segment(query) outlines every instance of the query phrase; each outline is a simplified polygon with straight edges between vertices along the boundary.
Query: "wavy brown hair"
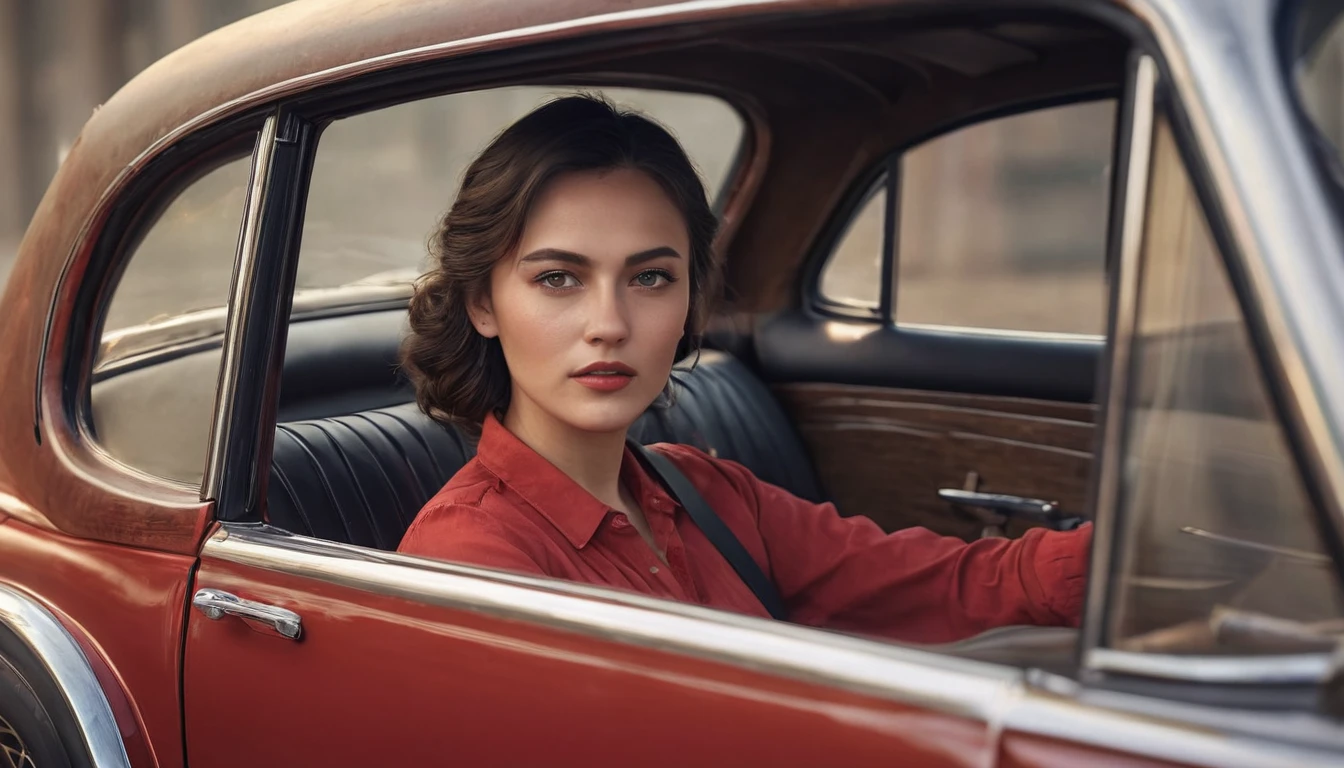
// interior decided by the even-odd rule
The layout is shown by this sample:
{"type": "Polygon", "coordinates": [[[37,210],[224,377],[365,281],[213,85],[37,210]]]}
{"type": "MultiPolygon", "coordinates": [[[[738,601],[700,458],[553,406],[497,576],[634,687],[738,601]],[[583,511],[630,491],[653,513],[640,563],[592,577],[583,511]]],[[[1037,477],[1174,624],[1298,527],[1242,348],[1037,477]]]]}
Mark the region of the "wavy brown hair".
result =
{"type": "Polygon", "coordinates": [[[403,368],[414,385],[419,406],[434,420],[475,433],[488,414],[504,412],[510,402],[511,382],[499,339],[480,336],[468,316],[468,305],[488,292],[492,269],[500,260],[510,257],[521,240],[526,215],[546,183],[564,173],[628,168],[644,172],[657,182],[684,217],[689,235],[690,306],[685,332],[695,350],[719,282],[719,268],[711,246],[718,225],[703,186],[683,148],[665,128],[641,114],[621,109],[596,96],[578,95],[553,100],[518,120],[498,135],[466,170],[459,194],[429,242],[432,267],[417,283],[409,311],[410,331],[400,350],[403,368]]]}

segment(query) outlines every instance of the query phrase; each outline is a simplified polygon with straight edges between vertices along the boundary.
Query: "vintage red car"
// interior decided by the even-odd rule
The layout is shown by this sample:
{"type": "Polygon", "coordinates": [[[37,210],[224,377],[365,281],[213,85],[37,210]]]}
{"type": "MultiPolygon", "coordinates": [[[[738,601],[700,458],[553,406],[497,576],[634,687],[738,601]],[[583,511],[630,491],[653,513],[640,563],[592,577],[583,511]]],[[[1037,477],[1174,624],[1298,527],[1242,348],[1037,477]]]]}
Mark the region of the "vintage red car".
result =
{"type": "Polygon", "coordinates": [[[1337,0],[510,0],[301,0],[208,35],[154,65],[94,112],[29,226],[0,307],[0,763],[11,766],[464,765],[1337,765],[1344,760],[1344,584],[1344,32],[1337,0]],[[677,402],[637,424],[640,439],[682,441],[742,462],[764,479],[894,530],[916,525],[967,538],[1094,521],[1095,547],[1082,629],[1008,628],[944,646],[917,647],[393,552],[415,512],[473,453],[471,442],[420,415],[395,363],[411,284],[464,161],[501,127],[552,92],[598,88],[670,125],[716,191],[730,289],[697,365],[680,372],[677,402]]]}

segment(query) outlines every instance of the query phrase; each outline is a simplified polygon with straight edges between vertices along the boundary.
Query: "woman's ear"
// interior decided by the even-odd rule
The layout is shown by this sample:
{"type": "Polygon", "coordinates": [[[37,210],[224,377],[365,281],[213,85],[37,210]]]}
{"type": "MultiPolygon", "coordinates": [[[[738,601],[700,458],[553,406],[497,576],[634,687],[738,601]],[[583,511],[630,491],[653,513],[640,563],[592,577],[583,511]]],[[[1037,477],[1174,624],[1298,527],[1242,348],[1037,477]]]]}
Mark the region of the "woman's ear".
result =
{"type": "Polygon", "coordinates": [[[493,314],[492,304],[488,296],[480,296],[470,301],[468,305],[468,314],[473,325],[479,334],[486,338],[494,338],[498,336],[498,329],[493,314]]]}

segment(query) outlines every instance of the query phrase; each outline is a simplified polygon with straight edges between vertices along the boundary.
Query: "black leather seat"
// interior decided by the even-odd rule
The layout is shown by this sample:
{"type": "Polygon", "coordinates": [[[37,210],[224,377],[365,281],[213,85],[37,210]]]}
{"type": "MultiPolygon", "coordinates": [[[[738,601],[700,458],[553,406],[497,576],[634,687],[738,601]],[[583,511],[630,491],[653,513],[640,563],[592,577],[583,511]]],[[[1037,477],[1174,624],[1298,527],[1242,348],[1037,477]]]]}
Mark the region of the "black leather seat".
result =
{"type": "MultiPolygon", "coordinates": [[[[432,422],[412,402],[353,414],[278,424],[273,455],[267,514],[269,523],[299,534],[383,549],[394,549],[419,509],[474,455],[474,445],[458,433],[432,422]]],[[[630,435],[644,443],[675,442],[692,445],[719,457],[739,461],[765,480],[807,499],[822,499],[809,458],[787,417],[764,384],[739,361],[721,352],[704,352],[693,369],[674,372],[674,398],[670,407],[649,409],[633,427],[630,435]]]]}

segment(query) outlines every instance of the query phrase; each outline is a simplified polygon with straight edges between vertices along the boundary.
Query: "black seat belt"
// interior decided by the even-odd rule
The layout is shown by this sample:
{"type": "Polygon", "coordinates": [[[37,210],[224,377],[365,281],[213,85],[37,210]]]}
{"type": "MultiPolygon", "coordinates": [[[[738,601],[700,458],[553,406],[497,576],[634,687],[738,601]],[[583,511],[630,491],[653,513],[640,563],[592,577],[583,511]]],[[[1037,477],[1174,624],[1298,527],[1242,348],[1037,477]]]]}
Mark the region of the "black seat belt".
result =
{"type": "Polygon", "coordinates": [[[737,573],[773,618],[787,621],[787,610],[775,586],[720,517],[715,513],[688,479],[665,457],[631,440],[629,446],[652,473],[683,507],[696,525],[737,573]]]}

